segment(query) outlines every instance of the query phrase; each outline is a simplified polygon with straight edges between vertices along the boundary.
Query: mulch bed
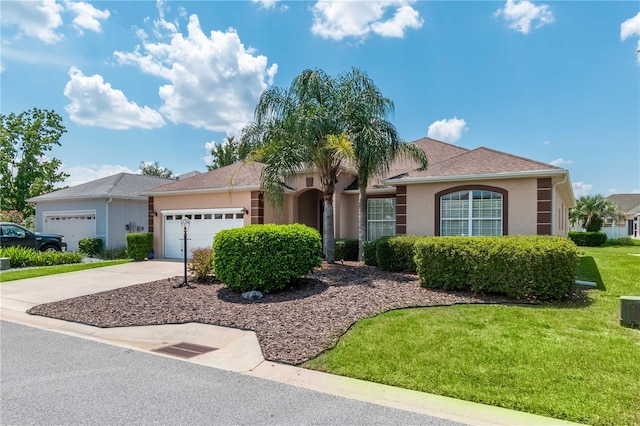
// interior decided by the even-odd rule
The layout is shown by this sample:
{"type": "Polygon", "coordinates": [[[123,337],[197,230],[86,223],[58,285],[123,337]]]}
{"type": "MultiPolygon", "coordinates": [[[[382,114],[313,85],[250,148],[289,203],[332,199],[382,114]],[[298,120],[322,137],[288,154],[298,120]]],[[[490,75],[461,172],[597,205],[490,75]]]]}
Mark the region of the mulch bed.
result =
{"type": "Polygon", "coordinates": [[[393,309],[461,304],[500,303],[509,300],[458,292],[448,292],[422,288],[416,275],[386,272],[355,262],[344,262],[344,264],[323,265],[305,278],[293,289],[266,295],[258,301],[248,301],[218,282],[206,284],[193,284],[193,288],[173,288],[174,284],[182,282],[184,277],[176,277],[36,306],[26,312],[31,314],[44,316],[106,328],[113,327],[170,324],[195,322],[256,331],[265,359],[290,364],[299,364],[332,347],[351,325],[358,321],[393,309]]]}

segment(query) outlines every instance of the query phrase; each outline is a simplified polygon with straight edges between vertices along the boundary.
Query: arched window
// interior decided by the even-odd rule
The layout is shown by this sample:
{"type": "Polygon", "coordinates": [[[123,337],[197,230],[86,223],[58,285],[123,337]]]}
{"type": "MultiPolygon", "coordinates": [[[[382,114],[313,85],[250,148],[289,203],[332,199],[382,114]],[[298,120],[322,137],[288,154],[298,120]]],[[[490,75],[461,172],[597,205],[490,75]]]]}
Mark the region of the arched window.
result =
{"type": "Polygon", "coordinates": [[[506,191],[498,188],[477,186],[468,188],[458,187],[436,194],[437,206],[437,235],[446,236],[464,235],[469,236],[500,236],[506,234],[506,191]]]}

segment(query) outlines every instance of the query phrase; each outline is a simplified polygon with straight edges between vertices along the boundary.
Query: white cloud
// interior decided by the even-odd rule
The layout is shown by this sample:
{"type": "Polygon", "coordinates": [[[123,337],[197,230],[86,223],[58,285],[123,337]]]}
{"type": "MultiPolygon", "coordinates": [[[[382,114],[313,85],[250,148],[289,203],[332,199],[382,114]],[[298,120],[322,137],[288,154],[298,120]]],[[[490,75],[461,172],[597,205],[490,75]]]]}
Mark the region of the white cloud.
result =
{"type": "Polygon", "coordinates": [[[100,21],[108,19],[110,15],[109,10],[99,10],[89,3],[85,2],[74,2],[66,0],[65,5],[66,9],[76,14],[76,16],[73,20],[73,24],[80,34],[83,34],[84,29],[96,32],[102,32],[100,21]]]}
{"type": "Polygon", "coordinates": [[[206,154],[203,158],[204,161],[206,165],[211,165],[213,160],[213,156],[211,154],[211,150],[215,148],[218,144],[214,141],[210,141],[210,142],[205,143],[206,154]]]}
{"type": "Polygon", "coordinates": [[[497,17],[502,16],[509,23],[509,27],[523,34],[528,34],[532,28],[538,28],[555,21],[549,5],[542,4],[538,6],[527,0],[507,0],[505,6],[494,13],[497,17]]]}
{"type": "Polygon", "coordinates": [[[62,5],[56,3],[55,0],[40,0],[38,1],[2,1],[2,6],[1,21],[3,26],[17,26],[22,34],[30,37],[37,38],[48,44],[52,44],[60,41],[65,37],[56,30],[64,24],[61,15],[63,9],[62,5]]]}
{"type": "Polygon", "coordinates": [[[341,40],[346,37],[352,37],[361,39],[372,33],[385,37],[403,38],[406,28],[416,29],[421,27],[424,21],[416,10],[410,5],[416,0],[390,0],[368,1],[319,0],[312,8],[313,18],[312,33],[321,37],[337,40],[341,40]]]}
{"type": "Polygon", "coordinates": [[[236,134],[253,118],[253,110],[262,92],[272,83],[277,70],[276,63],[268,67],[268,58],[262,55],[256,55],[253,49],[245,47],[235,30],[213,31],[207,36],[202,30],[197,15],[190,15],[186,38],[168,25],[161,26],[170,33],[170,41],[153,43],[146,40],[132,52],[113,52],[120,64],[137,65],[143,73],[149,74],[171,82],[159,88],[159,95],[165,104],[159,110],[174,123],[186,123],[199,128],[236,134]]]}
{"type": "Polygon", "coordinates": [[[453,143],[457,142],[462,136],[463,132],[468,131],[466,120],[455,117],[451,119],[444,119],[436,121],[429,126],[428,131],[428,137],[438,140],[453,143]]]}
{"type": "Polygon", "coordinates": [[[136,127],[148,129],[162,127],[165,123],[161,115],[156,111],[146,106],[142,107],[128,100],[122,91],[112,88],[110,84],[104,82],[103,77],[97,74],[90,76],[86,76],[77,67],[72,67],[69,72],[70,79],[65,86],[64,95],[71,99],[71,103],[66,108],[72,121],[78,124],[113,129],[127,129],[136,127]]]}
{"type": "Polygon", "coordinates": [[[251,0],[255,3],[259,3],[262,8],[269,9],[274,8],[276,4],[279,0],[251,0]]]}
{"type": "Polygon", "coordinates": [[[551,143],[550,141],[546,140],[542,143],[545,145],[550,145],[551,143]]]}
{"type": "Polygon", "coordinates": [[[564,165],[573,164],[573,161],[569,160],[566,160],[562,158],[557,158],[559,159],[552,160],[549,164],[560,167],[560,166],[564,165]]]}
{"type": "Polygon", "coordinates": [[[63,164],[62,171],[63,171],[70,175],[61,186],[73,186],[92,181],[98,179],[114,175],[115,174],[124,172],[127,173],[138,173],[125,166],[105,164],[106,165],[99,165],[91,164],[93,165],[88,165],[69,167],[65,167],[63,164]]]}
{"type": "Polygon", "coordinates": [[[640,36],[640,11],[637,15],[623,22],[620,27],[620,34],[621,40],[625,40],[629,37],[636,36],[640,36]]]}
{"type": "Polygon", "coordinates": [[[575,182],[572,184],[575,197],[578,198],[581,196],[589,194],[589,191],[593,188],[593,184],[587,184],[583,182],[575,182]]]}

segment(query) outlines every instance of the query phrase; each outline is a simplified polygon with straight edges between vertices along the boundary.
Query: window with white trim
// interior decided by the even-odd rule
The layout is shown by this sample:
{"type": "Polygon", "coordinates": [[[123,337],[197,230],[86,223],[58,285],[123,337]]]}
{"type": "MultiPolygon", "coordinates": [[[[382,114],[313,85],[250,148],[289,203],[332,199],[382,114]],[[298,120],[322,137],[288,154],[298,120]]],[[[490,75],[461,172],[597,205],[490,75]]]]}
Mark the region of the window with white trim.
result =
{"type": "Polygon", "coordinates": [[[440,198],[440,236],[466,235],[473,236],[502,236],[503,197],[501,193],[483,190],[464,190],[445,195],[440,198]]]}
{"type": "Polygon", "coordinates": [[[396,208],[395,198],[375,198],[367,200],[367,240],[372,241],[384,236],[394,236],[396,229],[396,208]]]}

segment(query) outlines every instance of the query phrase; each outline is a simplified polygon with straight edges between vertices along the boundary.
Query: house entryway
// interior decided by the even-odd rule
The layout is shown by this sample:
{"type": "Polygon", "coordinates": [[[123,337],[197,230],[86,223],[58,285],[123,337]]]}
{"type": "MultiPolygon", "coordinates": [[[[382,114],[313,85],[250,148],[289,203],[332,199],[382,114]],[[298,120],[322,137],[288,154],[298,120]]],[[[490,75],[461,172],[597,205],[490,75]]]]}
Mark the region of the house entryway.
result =
{"type": "Polygon", "coordinates": [[[323,234],[323,201],[322,192],[316,189],[310,189],[298,195],[298,222],[318,230],[322,236],[323,234]]]}

